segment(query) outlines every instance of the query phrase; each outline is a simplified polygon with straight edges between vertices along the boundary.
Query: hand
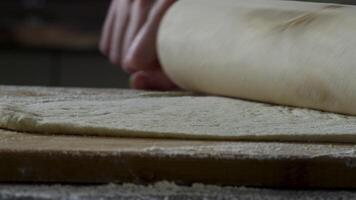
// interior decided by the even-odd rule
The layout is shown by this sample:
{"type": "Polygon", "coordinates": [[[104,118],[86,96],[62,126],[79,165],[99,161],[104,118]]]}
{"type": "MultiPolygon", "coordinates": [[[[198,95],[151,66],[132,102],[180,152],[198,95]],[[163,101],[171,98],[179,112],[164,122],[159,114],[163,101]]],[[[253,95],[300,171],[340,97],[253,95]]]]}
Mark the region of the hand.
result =
{"type": "Polygon", "coordinates": [[[156,43],[158,29],[161,20],[165,13],[176,0],[112,0],[104,26],[102,36],[100,43],[100,49],[102,53],[108,57],[113,64],[121,66],[125,71],[131,74],[130,86],[137,89],[169,90],[176,89],[175,85],[166,75],[162,70],[158,59],[156,43]]]}

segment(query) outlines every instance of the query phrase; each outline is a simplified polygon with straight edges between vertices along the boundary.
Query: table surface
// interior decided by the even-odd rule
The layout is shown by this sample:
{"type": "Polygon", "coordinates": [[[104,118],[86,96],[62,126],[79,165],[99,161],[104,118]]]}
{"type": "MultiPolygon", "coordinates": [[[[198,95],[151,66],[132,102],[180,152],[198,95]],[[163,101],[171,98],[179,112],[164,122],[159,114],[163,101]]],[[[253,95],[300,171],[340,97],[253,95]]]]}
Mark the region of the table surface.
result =
{"type": "Polygon", "coordinates": [[[157,183],[155,184],[146,186],[129,184],[117,185],[113,184],[103,185],[26,185],[13,185],[15,184],[0,185],[0,199],[9,200],[35,200],[39,199],[44,200],[89,200],[93,199],[110,200],[130,200],[134,199],[143,200],[160,200],[171,199],[190,200],[197,199],[214,200],[218,199],[255,200],[273,200],[277,199],[282,200],[302,200],[306,199],[313,200],[333,200],[337,199],[348,200],[355,199],[356,191],[348,190],[286,190],[264,189],[237,187],[223,187],[208,185],[196,184],[192,186],[180,186],[170,183],[157,183]]]}

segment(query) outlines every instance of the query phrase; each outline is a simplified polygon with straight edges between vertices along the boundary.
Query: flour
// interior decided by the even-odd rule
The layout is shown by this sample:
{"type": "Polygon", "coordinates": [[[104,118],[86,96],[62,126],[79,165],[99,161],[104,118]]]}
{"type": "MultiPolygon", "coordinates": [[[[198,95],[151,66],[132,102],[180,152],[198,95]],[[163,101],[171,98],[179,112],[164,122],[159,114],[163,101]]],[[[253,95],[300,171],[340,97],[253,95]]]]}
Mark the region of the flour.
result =
{"type": "Polygon", "coordinates": [[[262,189],[239,187],[224,187],[212,185],[205,185],[197,183],[190,186],[182,186],[168,182],[160,182],[155,184],[149,185],[121,184],[113,184],[94,186],[48,185],[0,185],[0,199],[30,199],[59,200],[66,199],[70,200],[93,199],[139,199],[146,200],[179,199],[185,200],[192,199],[213,199],[249,200],[254,199],[259,200],[292,199],[297,200],[301,199],[318,200],[328,200],[341,199],[348,200],[354,199],[355,195],[354,191],[313,190],[284,190],[262,189]]]}

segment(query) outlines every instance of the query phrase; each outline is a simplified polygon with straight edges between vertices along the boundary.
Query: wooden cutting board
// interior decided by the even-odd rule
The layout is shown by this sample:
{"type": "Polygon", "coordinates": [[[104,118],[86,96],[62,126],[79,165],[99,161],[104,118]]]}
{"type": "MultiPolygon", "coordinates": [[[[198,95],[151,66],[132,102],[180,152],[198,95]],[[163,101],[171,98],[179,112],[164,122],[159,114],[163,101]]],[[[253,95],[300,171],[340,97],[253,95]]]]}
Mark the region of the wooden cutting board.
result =
{"type": "Polygon", "coordinates": [[[0,130],[0,182],[86,183],[130,182],[139,183],[149,183],[166,180],[184,184],[196,183],[217,184],[226,185],[301,188],[311,187],[334,188],[356,188],[356,164],[355,145],[308,144],[294,143],[276,143],[193,141],[175,140],[89,137],[69,136],[51,136],[37,135],[0,130]]]}
{"type": "MultiPolygon", "coordinates": [[[[356,188],[356,145],[350,144],[336,144],[255,142],[182,140],[164,139],[122,138],[52,135],[40,135],[14,132],[0,129],[0,182],[86,183],[130,182],[139,183],[150,183],[158,181],[172,181],[183,184],[199,183],[244,186],[283,187],[303,188],[308,187],[339,188],[356,188]]],[[[114,90],[46,88],[12,87],[0,86],[0,94],[4,99],[8,96],[16,96],[20,98],[34,98],[39,100],[43,98],[57,95],[63,98],[76,97],[83,95],[90,95],[94,98],[115,95],[122,98],[142,95],[142,92],[127,90],[114,90]]]]}

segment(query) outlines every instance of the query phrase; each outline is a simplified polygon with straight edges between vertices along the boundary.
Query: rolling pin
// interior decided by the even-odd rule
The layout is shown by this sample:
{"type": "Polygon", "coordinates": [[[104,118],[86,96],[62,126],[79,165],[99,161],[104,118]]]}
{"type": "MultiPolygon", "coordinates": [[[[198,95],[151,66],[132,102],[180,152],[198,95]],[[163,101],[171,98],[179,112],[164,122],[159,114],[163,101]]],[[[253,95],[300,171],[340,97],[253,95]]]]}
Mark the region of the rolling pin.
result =
{"type": "Polygon", "coordinates": [[[333,4],[272,0],[178,0],[169,10],[161,23],[158,38],[158,51],[160,61],[165,72],[180,88],[215,95],[219,95],[281,105],[301,107],[346,114],[356,115],[356,6],[333,4]]]}

